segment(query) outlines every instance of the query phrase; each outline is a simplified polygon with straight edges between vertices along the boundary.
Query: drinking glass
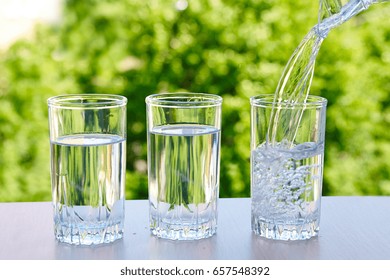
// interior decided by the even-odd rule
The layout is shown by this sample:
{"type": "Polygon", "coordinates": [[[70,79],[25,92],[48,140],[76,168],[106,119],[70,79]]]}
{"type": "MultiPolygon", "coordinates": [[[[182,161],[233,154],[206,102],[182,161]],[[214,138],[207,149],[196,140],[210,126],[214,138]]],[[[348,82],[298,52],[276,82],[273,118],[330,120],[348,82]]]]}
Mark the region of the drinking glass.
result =
{"type": "Polygon", "coordinates": [[[125,193],[126,151],[126,98],[118,95],[92,94],[54,96],[48,99],[51,157],[51,171],[52,199],[54,211],[54,229],[55,237],[61,242],[78,245],[87,245],[113,242],[123,236],[125,193]]]}
{"type": "Polygon", "coordinates": [[[271,239],[288,240],[297,240],[308,239],[318,234],[320,221],[320,210],[323,175],[324,147],[326,111],[326,99],[316,96],[309,96],[305,102],[290,103],[274,102],[274,95],[260,95],[250,98],[251,106],[251,225],[255,234],[271,239]]]}
{"type": "Polygon", "coordinates": [[[221,108],[222,100],[220,96],[202,93],[163,93],[147,96],[146,101],[147,107],[148,177],[150,220],[150,228],[152,234],[162,238],[177,240],[190,240],[210,237],[216,232],[217,224],[217,202],[219,193],[221,108]]]}

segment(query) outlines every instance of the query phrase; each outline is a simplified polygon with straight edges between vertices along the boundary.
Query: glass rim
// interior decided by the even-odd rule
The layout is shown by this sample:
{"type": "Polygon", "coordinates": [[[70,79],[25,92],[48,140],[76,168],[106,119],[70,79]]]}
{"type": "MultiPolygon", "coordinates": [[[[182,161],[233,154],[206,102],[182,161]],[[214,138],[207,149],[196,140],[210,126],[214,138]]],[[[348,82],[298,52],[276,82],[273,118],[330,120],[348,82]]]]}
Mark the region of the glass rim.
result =
{"type": "Polygon", "coordinates": [[[269,107],[276,106],[284,108],[305,107],[325,107],[327,104],[327,99],[323,97],[314,95],[308,95],[306,100],[303,102],[296,102],[292,103],[284,102],[278,102],[274,100],[275,95],[273,94],[262,94],[250,97],[250,103],[252,106],[259,107],[269,107]]]}
{"type": "Polygon", "coordinates": [[[89,109],[112,108],[119,107],[127,105],[127,98],[121,95],[110,94],[90,93],[83,93],[81,94],[67,94],[50,97],[47,101],[49,107],[67,109],[89,109]],[[90,102],[84,102],[88,100],[90,102]]]}
{"type": "Polygon", "coordinates": [[[184,108],[199,108],[206,107],[221,106],[223,98],[220,96],[215,94],[203,93],[181,92],[177,92],[175,93],[162,93],[154,94],[147,96],[145,100],[146,104],[154,106],[166,107],[179,108],[183,107],[184,108]]]}

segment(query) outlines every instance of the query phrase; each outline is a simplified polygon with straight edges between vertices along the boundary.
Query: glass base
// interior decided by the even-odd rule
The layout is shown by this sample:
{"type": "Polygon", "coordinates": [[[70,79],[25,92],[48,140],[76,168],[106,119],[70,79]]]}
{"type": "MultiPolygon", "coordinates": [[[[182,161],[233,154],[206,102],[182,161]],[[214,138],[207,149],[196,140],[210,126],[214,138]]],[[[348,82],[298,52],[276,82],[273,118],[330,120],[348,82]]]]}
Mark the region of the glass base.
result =
{"type": "Polygon", "coordinates": [[[152,218],[150,230],[152,234],[160,238],[168,239],[173,240],[196,240],[206,238],[213,236],[216,232],[217,227],[216,225],[216,221],[211,221],[202,223],[187,225],[170,224],[161,222],[157,225],[156,220],[154,222],[152,218]]]}
{"type": "Polygon", "coordinates": [[[118,223],[108,226],[83,227],[65,224],[59,224],[55,225],[55,235],[56,239],[60,242],[76,245],[93,245],[106,243],[110,243],[123,237],[123,223],[118,223]]]}
{"type": "Polygon", "coordinates": [[[318,235],[319,231],[319,220],[315,220],[307,222],[308,223],[290,224],[274,223],[274,221],[267,221],[263,219],[259,218],[252,218],[252,231],[257,235],[270,239],[287,241],[288,240],[306,240],[318,235]]]}

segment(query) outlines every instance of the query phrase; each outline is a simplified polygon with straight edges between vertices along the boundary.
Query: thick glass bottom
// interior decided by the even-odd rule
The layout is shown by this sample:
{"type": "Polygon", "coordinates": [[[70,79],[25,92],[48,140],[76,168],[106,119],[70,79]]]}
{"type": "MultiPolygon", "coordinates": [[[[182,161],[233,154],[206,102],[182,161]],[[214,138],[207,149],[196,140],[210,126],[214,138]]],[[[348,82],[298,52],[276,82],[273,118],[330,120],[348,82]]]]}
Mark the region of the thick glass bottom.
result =
{"type": "Polygon", "coordinates": [[[152,218],[151,223],[150,229],[152,234],[160,238],[168,239],[173,240],[196,240],[206,238],[213,236],[216,232],[217,227],[216,225],[216,221],[214,220],[206,222],[194,224],[177,224],[158,222],[152,218]]]}
{"type": "Polygon", "coordinates": [[[275,221],[268,221],[258,217],[254,217],[252,220],[252,230],[255,234],[269,239],[280,240],[306,240],[318,235],[319,231],[319,220],[308,221],[301,223],[294,224],[292,223],[275,223],[275,221]]]}
{"type": "Polygon", "coordinates": [[[54,230],[56,239],[60,242],[76,245],[93,245],[106,243],[110,243],[123,237],[123,225],[121,222],[114,224],[112,224],[109,226],[103,226],[99,225],[89,226],[84,225],[82,226],[78,225],[60,224],[56,224],[54,230]]]}

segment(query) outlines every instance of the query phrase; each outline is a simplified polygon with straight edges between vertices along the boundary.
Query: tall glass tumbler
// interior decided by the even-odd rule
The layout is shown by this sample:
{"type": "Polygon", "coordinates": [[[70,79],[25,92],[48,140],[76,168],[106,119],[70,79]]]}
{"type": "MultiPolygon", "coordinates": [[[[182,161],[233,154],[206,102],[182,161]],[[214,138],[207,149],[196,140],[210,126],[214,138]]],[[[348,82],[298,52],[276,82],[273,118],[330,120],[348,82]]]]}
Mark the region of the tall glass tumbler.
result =
{"type": "Polygon", "coordinates": [[[216,232],[217,224],[217,202],[219,194],[219,185],[221,110],[222,98],[216,95],[197,93],[163,93],[149,96],[146,99],[147,108],[148,142],[148,171],[150,222],[151,233],[159,237],[174,240],[191,240],[204,238],[212,236],[216,232]]]}
{"type": "Polygon", "coordinates": [[[48,100],[51,153],[51,170],[52,194],[54,213],[54,227],[55,237],[61,242],[79,245],[88,245],[113,242],[123,236],[125,192],[126,152],[126,110],[127,98],[117,95],[91,94],[81,94],[79,95],[66,95],[53,97],[48,100]]]}
{"type": "Polygon", "coordinates": [[[324,148],[326,113],[326,99],[310,95],[305,103],[274,103],[274,95],[259,95],[251,98],[251,221],[253,233],[267,238],[281,240],[303,240],[318,235],[320,219],[320,210],[323,175],[324,148]]]}

